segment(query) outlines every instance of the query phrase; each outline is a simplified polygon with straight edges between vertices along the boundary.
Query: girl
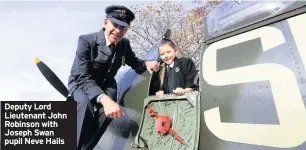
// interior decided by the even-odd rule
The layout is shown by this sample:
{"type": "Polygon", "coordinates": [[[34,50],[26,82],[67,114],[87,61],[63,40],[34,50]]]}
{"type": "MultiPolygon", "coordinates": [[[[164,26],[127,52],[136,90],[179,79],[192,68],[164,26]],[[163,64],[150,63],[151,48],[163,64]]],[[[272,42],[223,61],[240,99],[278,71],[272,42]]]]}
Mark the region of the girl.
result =
{"type": "Polygon", "coordinates": [[[159,98],[163,97],[164,93],[165,94],[173,93],[177,95],[182,95],[187,92],[189,92],[193,90],[194,84],[193,82],[195,77],[197,73],[196,68],[192,60],[191,59],[182,57],[183,58],[179,58],[176,56],[178,53],[178,49],[175,44],[171,40],[167,39],[163,39],[161,43],[160,44],[159,51],[159,55],[162,62],[162,69],[158,72],[159,74],[159,91],[154,94],[159,98]]]}

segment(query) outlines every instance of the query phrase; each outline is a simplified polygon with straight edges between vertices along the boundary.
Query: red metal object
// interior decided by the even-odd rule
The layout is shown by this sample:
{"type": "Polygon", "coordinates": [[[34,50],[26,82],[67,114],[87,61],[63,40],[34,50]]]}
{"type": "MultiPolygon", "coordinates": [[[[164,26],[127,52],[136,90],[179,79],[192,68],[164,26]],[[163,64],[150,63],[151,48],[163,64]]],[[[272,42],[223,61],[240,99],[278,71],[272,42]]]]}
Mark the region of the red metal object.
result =
{"type": "Polygon", "coordinates": [[[159,114],[153,110],[149,104],[147,105],[148,109],[148,113],[152,116],[156,118],[155,126],[155,130],[163,135],[169,132],[173,134],[176,138],[176,140],[177,140],[182,144],[184,143],[181,137],[178,135],[177,134],[171,127],[171,120],[169,116],[165,115],[166,116],[161,115],[157,115],[159,114]]]}
{"type": "Polygon", "coordinates": [[[157,112],[154,111],[148,103],[147,108],[148,106],[148,112],[150,115],[156,117],[154,118],[158,118],[159,117],[157,113],[157,112]]]}
{"type": "Polygon", "coordinates": [[[171,121],[169,116],[158,116],[160,117],[156,119],[155,126],[156,131],[157,131],[163,135],[169,132],[169,131],[171,127],[171,121]]]}

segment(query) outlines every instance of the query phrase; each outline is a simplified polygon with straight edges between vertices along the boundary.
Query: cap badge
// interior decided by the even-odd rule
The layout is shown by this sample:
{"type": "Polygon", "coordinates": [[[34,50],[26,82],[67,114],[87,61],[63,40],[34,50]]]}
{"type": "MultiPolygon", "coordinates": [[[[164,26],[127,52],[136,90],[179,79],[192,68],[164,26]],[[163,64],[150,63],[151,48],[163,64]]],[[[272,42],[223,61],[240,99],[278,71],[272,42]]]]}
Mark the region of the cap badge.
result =
{"type": "Polygon", "coordinates": [[[125,18],[126,16],[126,11],[125,10],[121,10],[120,16],[121,18],[125,18]]]}

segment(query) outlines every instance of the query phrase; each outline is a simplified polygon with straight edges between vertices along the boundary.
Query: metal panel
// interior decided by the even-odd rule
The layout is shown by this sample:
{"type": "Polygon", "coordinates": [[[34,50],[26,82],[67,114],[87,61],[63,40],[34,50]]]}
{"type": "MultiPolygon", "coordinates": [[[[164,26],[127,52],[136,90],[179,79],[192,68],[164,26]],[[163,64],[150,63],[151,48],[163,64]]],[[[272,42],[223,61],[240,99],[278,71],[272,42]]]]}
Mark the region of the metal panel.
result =
{"type": "MultiPolygon", "coordinates": [[[[204,113],[219,106],[221,123],[229,123],[248,124],[253,125],[258,124],[262,124],[267,126],[272,125],[282,125],[279,121],[279,117],[281,111],[276,111],[275,100],[275,95],[279,96],[289,94],[287,93],[275,93],[275,89],[271,89],[271,85],[270,81],[259,81],[237,84],[233,84],[218,86],[210,85],[203,77],[203,70],[201,70],[200,85],[202,102],[200,111],[204,113]]],[[[293,28],[290,28],[288,22],[291,20],[289,19],[267,26],[258,29],[270,27],[268,28],[279,31],[284,37],[284,43],[263,51],[263,44],[258,44],[257,39],[248,41],[244,43],[240,43],[217,50],[220,51],[217,56],[216,60],[220,64],[215,66],[217,72],[230,70],[257,65],[266,64],[273,64],[281,66],[290,70],[286,70],[293,73],[299,93],[302,98],[304,109],[306,102],[306,73],[301,54],[302,49],[298,50],[297,43],[292,33],[293,28]],[[226,53],[233,58],[224,58],[226,53]],[[240,57],[237,53],[242,53],[245,57],[240,57]],[[255,52],[248,52],[251,48],[255,52]],[[258,49],[262,51],[261,53],[256,52],[258,49]],[[233,47],[240,49],[236,51],[233,47]],[[227,52],[220,52],[222,51],[229,51],[227,52]],[[231,52],[236,54],[229,54],[231,52]]],[[[274,146],[268,146],[264,144],[255,144],[240,142],[234,142],[230,139],[224,140],[228,137],[221,137],[214,134],[207,126],[208,123],[203,114],[201,113],[201,132],[200,145],[199,149],[220,150],[235,150],[239,149],[254,150],[273,150],[285,148],[279,138],[269,139],[274,146]]],[[[304,133],[305,127],[296,128],[292,127],[291,130],[298,134],[291,136],[287,136],[288,140],[294,139],[299,140],[303,139],[302,133],[297,133],[299,130],[304,133]]],[[[302,150],[306,149],[306,142],[299,144],[292,144],[286,148],[293,150],[302,150]]],[[[257,72],[258,75],[265,74],[269,75],[274,74],[276,78],[283,74],[275,74],[271,70],[266,72],[257,72]]],[[[291,18],[299,18],[301,24],[305,24],[305,14],[291,18]]],[[[288,102],[288,107],[295,105],[296,99],[286,99],[288,102]]],[[[300,123],[304,123],[305,118],[296,118],[295,122],[300,123]]],[[[272,40],[279,38],[279,35],[270,35],[266,33],[272,40]]],[[[246,77],[237,75],[228,78],[238,79],[246,77]]],[[[306,30],[302,28],[297,29],[306,35],[306,30]]],[[[300,107],[295,110],[301,112],[304,116],[305,111],[301,110],[300,107]]],[[[241,134],[241,130],[237,127],[236,134],[241,134]]],[[[258,30],[252,30],[246,33],[258,32],[258,30]]],[[[203,51],[202,56],[205,52],[210,45],[206,45],[205,51],[203,51]]],[[[305,43],[300,42],[299,44],[305,47],[305,43]]],[[[246,134],[241,137],[250,137],[250,135],[246,134]]],[[[228,39],[224,39],[215,43],[218,43],[228,39]]],[[[284,78],[283,83],[289,79],[284,78]]],[[[293,89],[288,87],[288,92],[293,89]]],[[[259,141],[263,139],[252,139],[259,141]]],[[[261,138],[265,138],[263,134],[261,138]]],[[[237,35],[230,38],[235,38],[237,35]]],[[[224,133],[229,132],[224,130],[224,133]]],[[[246,36],[251,34],[244,34],[246,36]]],[[[201,62],[204,63],[202,58],[201,62]]],[[[278,84],[282,84],[280,81],[278,84]]],[[[294,95],[288,95],[293,97],[294,95]]]]}
{"type": "MultiPolygon", "coordinates": [[[[205,43],[210,44],[214,42],[216,42],[223,39],[229,38],[238,34],[244,33],[261,27],[275,23],[295,16],[306,12],[306,2],[304,1],[297,1],[290,7],[285,11],[287,11],[291,10],[291,11],[286,13],[284,12],[281,14],[277,16],[272,17],[268,19],[260,21],[253,23],[251,23],[248,25],[232,31],[225,33],[221,35],[216,36],[211,38],[205,37],[205,43]]],[[[206,28],[205,29],[205,33],[207,33],[208,32],[206,28]]]]}
{"type": "Polygon", "coordinates": [[[144,106],[150,105],[154,111],[158,112],[159,115],[165,115],[170,116],[172,124],[172,128],[183,140],[185,144],[180,144],[171,133],[163,135],[159,133],[155,130],[155,122],[156,118],[153,117],[148,114],[148,108],[146,107],[144,108],[143,117],[141,122],[139,131],[135,141],[136,145],[147,145],[149,150],[160,150],[164,149],[171,150],[196,150],[198,147],[199,131],[200,127],[199,123],[200,115],[200,103],[198,97],[198,92],[190,92],[192,93],[187,93],[183,96],[167,95],[163,98],[159,99],[154,96],[149,96],[145,101],[144,106]],[[195,103],[192,102],[192,99],[197,99],[195,103]]]}

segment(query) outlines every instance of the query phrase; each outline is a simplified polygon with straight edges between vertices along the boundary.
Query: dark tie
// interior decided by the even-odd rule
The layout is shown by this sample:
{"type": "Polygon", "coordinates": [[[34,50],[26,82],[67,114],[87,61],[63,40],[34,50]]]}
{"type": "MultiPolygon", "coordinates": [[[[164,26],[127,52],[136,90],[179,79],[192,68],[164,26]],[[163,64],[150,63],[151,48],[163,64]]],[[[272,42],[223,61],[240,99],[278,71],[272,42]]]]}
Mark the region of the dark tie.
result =
{"type": "Polygon", "coordinates": [[[116,54],[115,49],[115,44],[110,44],[109,47],[112,53],[112,57],[111,55],[112,59],[112,63],[114,63],[116,57],[115,56],[115,52],[116,54]]]}
{"type": "Polygon", "coordinates": [[[167,72],[168,71],[171,69],[169,65],[166,65],[167,72]]]}
{"type": "Polygon", "coordinates": [[[168,78],[170,74],[170,69],[171,69],[169,65],[166,65],[166,78],[168,78]]]}
{"type": "Polygon", "coordinates": [[[114,52],[115,48],[115,44],[110,44],[109,47],[112,52],[114,52]]]}

